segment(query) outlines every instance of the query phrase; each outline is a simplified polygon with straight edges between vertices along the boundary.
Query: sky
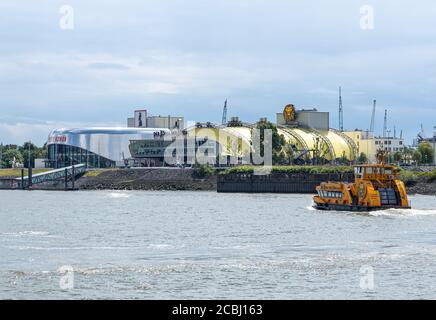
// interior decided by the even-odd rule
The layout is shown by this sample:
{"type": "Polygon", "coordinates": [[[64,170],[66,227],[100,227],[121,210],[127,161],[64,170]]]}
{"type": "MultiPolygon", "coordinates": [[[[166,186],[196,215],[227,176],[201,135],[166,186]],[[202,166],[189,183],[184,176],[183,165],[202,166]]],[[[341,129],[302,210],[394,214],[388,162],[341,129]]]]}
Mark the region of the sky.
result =
{"type": "Polygon", "coordinates": [[[221,122],[223,103],[228,98],[228,117],[238,116],[245,122],[254,122],[263,116],[275,122],[275,114],[290,102],[298,108],[314,108],[330,112],[331,127],[338,127],[338,87],[342,86],[345,129],[369,129],[373,99],[377,99],[376,133],[382,133],[384,109],[388,109],[388,128],[403,132],[409,144],[424,125],[427,136],[431,135],[436,122],[436,1],[381,0],[365,1],[356,0],[304,1],[282,0],[151,0],[95,1],[73,0],[56,1],[42,0],[17,0],[0,2],[0,142],[20,144],[29,140],[41,146],[50,131],[56,128],[91,126],[125,126],[127,117],[132,116],[133,110],[146,108],[150,114],[184,116],[186,121],[202,121],[221,122]],[[374,14],[369,18],[368,4],[374,14]]]}

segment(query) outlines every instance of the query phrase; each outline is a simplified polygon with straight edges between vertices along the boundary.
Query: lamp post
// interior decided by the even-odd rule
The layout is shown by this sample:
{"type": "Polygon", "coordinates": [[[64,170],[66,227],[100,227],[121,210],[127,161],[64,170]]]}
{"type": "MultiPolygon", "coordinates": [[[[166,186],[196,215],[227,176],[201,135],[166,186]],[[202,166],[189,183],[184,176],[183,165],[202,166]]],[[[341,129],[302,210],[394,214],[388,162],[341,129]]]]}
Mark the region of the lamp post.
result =
{"type": "Polygon", "coordinates": [[[2,157],[3,147],[3,143],[0,143],[0,170],[2,167],[2,157]]]}
{"type": "Polygon", "coordinates": [[[30,170],[31,164],[31,141],[29,140],[28,155],[28,170],[30,170]]]}
{"type": "Polygon", "coordinates": [[[28,187],[30,188],[32,185],[32,178],[33,174],[32,174],[31,157],[31,141],[29,141],[28,156],[28,187]]]}

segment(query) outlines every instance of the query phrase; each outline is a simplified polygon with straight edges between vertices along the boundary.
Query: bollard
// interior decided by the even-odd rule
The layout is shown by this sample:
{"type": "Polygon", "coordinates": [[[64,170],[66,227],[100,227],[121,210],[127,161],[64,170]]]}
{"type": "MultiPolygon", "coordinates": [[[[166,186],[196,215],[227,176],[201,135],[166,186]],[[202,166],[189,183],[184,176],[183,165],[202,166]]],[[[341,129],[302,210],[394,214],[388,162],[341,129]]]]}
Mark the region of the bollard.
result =
{"type": "Polygon", "coordinates": [[[32,185],[32,176],[33,178],[32,166],[29,166],[28,171],[28,181],[29,189],[32,185]]]}
{"type": "Polygon", "coordinates": [[[68,170],[65,168],[65,190],[69,189],[68,188],[68,170]]]}
{"type": "Polygon", "coordinates": [[[75,188],[75,168],[73,164],[72,169],[72,190],[76,189],[75,188]]]}

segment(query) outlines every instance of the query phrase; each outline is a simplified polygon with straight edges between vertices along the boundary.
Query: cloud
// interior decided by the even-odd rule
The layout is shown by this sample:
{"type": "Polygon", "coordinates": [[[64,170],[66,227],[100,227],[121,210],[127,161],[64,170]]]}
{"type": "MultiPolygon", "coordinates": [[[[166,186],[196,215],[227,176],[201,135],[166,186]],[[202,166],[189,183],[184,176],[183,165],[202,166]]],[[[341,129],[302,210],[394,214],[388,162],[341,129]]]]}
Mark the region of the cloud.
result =
{"type": "Polygon", "coordinates": [[[103,127],[108,126],[124,126],[120,123],[100,123],[72,122],[47,122],[37,121],[33,122],[25,121],[20,122],[0,122],[0,143],[7,144],[15,144],[20,145],[24,142],[31,141],[35,144],[41,146],[47,141],[48,134],[53,130],[59,128],[103,127]]]}
{"type": "Polygon", "coordinates": [[[201,121],[220,121],[223,100],[229,98],[229,114],[239,116],[246,121],[255,121],[264,115],[271,119],[287,102],[306,107],[315,106],[319,109],[331,112],[331,124],[337,123],[338,86],[342,86],[345,112],[345,125],[351,128],[363,126],[362,119],[368,117],[373,99],[377,99],[381,110],[386,107],[392,109],[392,118],[397,126],[406,128],[410,139],[421,123],[428,127],[434,126],[436,68],[436,55],[434,19],[436,2],[423,0],[418,4],[409,0],[374,2],[375,30],[364,32],[359,27],[361,0],[333,0],[321,5],[319,1],[252,0],[188,1],[127,0],[121,5],[116,1],[74,1],[75,29],[67,32],[59,28],[59,9],[63,1],[47,0],[43,4],[28,0],[20,3],[3,1],[0,5],[4,18],[0,20],[0,35],[3,44],[0,50],[0,114],[12,121],[2,122],[1,140],[6,140],[14,122],[19,130],[12,136],[22,140],[26,124],[42,141],[47,134],[36,124],[39,120],[61,124],[122,122],[138,106],[145,106],[153,113],[173,113],[201,121]]]}
{"type": "Polygon", "coordinates": [[[112,70],[125,70],[129,69],[129,67],[125,65],[117,63],[99,62],[93,62],[95,63],[90,63],[86,66],[91,69],[112,70]]]}

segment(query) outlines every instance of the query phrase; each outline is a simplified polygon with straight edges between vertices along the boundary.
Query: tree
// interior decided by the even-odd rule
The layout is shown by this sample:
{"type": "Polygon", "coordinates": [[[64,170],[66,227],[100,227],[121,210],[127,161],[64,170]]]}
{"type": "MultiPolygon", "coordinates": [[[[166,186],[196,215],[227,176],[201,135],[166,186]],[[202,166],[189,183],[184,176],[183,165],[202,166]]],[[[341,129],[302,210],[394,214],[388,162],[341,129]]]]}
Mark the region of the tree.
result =
{"type": "Polygon", "coordinates": [[[397,151],[397,153],[396,151],[393,155],[393,159],[396,163],[400,163],[403,159],[403,155],[402,153],[397,151]]]}
{"type": "Polygon", "coordinates": [[[415,151],[414,152],[412,158],[413,162],[414,160],[416,164],[420,164],[422,160],[422,154],[417,150],[415,151]]]}
{"type": "Polygon", "coordinates": [[[404,147],[402,151],[402,155],[403,161],[404,162],[408,164],[410,164],[413,159],[414,149],[410,147],[404,147]]]}
{"type": "Polygon", "coordinates": [[[434,150],[430,143],[426,142],[421,142],[418,147],[418,151],[421,155],[422,163],[427,164],[432,164],[434,160],[434,150]]]}
{"type": "Polygon", "coordinates": [[[368,161],[367,155],[363,152],[359,155],[358,162],[361,164],[367,163],[368,161]]]}
{"type": "Polygon", "coordinates": [[[293,145],[289,144],[287,144],[284,148],[284,150],[286,155],[287,161],[289,165],[293,164],[295,155],[294,149],[293,145]]]}
{"type": "Polygon", "coordinates": [[[2,153],[2,167],[11,168],[15,156],[15,159],[16,163],[22,163],[23,161],[23,159],[21,153],[16,149],[8,149],[2,153]]]}
{"type": "Polygon", "coordinates": [[[29,167],[29,149],[30,151],[30,163],[33,168],[35,165],[35,159],[38,158],[43,158],[44,156],[44,148],[39,148],[35,145],[30,142],[26,142],[20,147],[18,149],[22,155],[24,167],[29,167]]]}
{"type": "Polygon", "coordinates": [[[273,164],[283,161],[283,155],[280,155],[286,143],[284,136],[279,134],[276,126],[270,122],[266,121],[258,122],[256,128],[260,131],[260,135],[259,139],[260,141],[260,150],[254,150],[254,152],[259,152],[261,157],[264,157],[264,146],[271,142],[264,140],[265,134],[265,130],[269,129],[272,130],[272,158],[273,164]]]}

